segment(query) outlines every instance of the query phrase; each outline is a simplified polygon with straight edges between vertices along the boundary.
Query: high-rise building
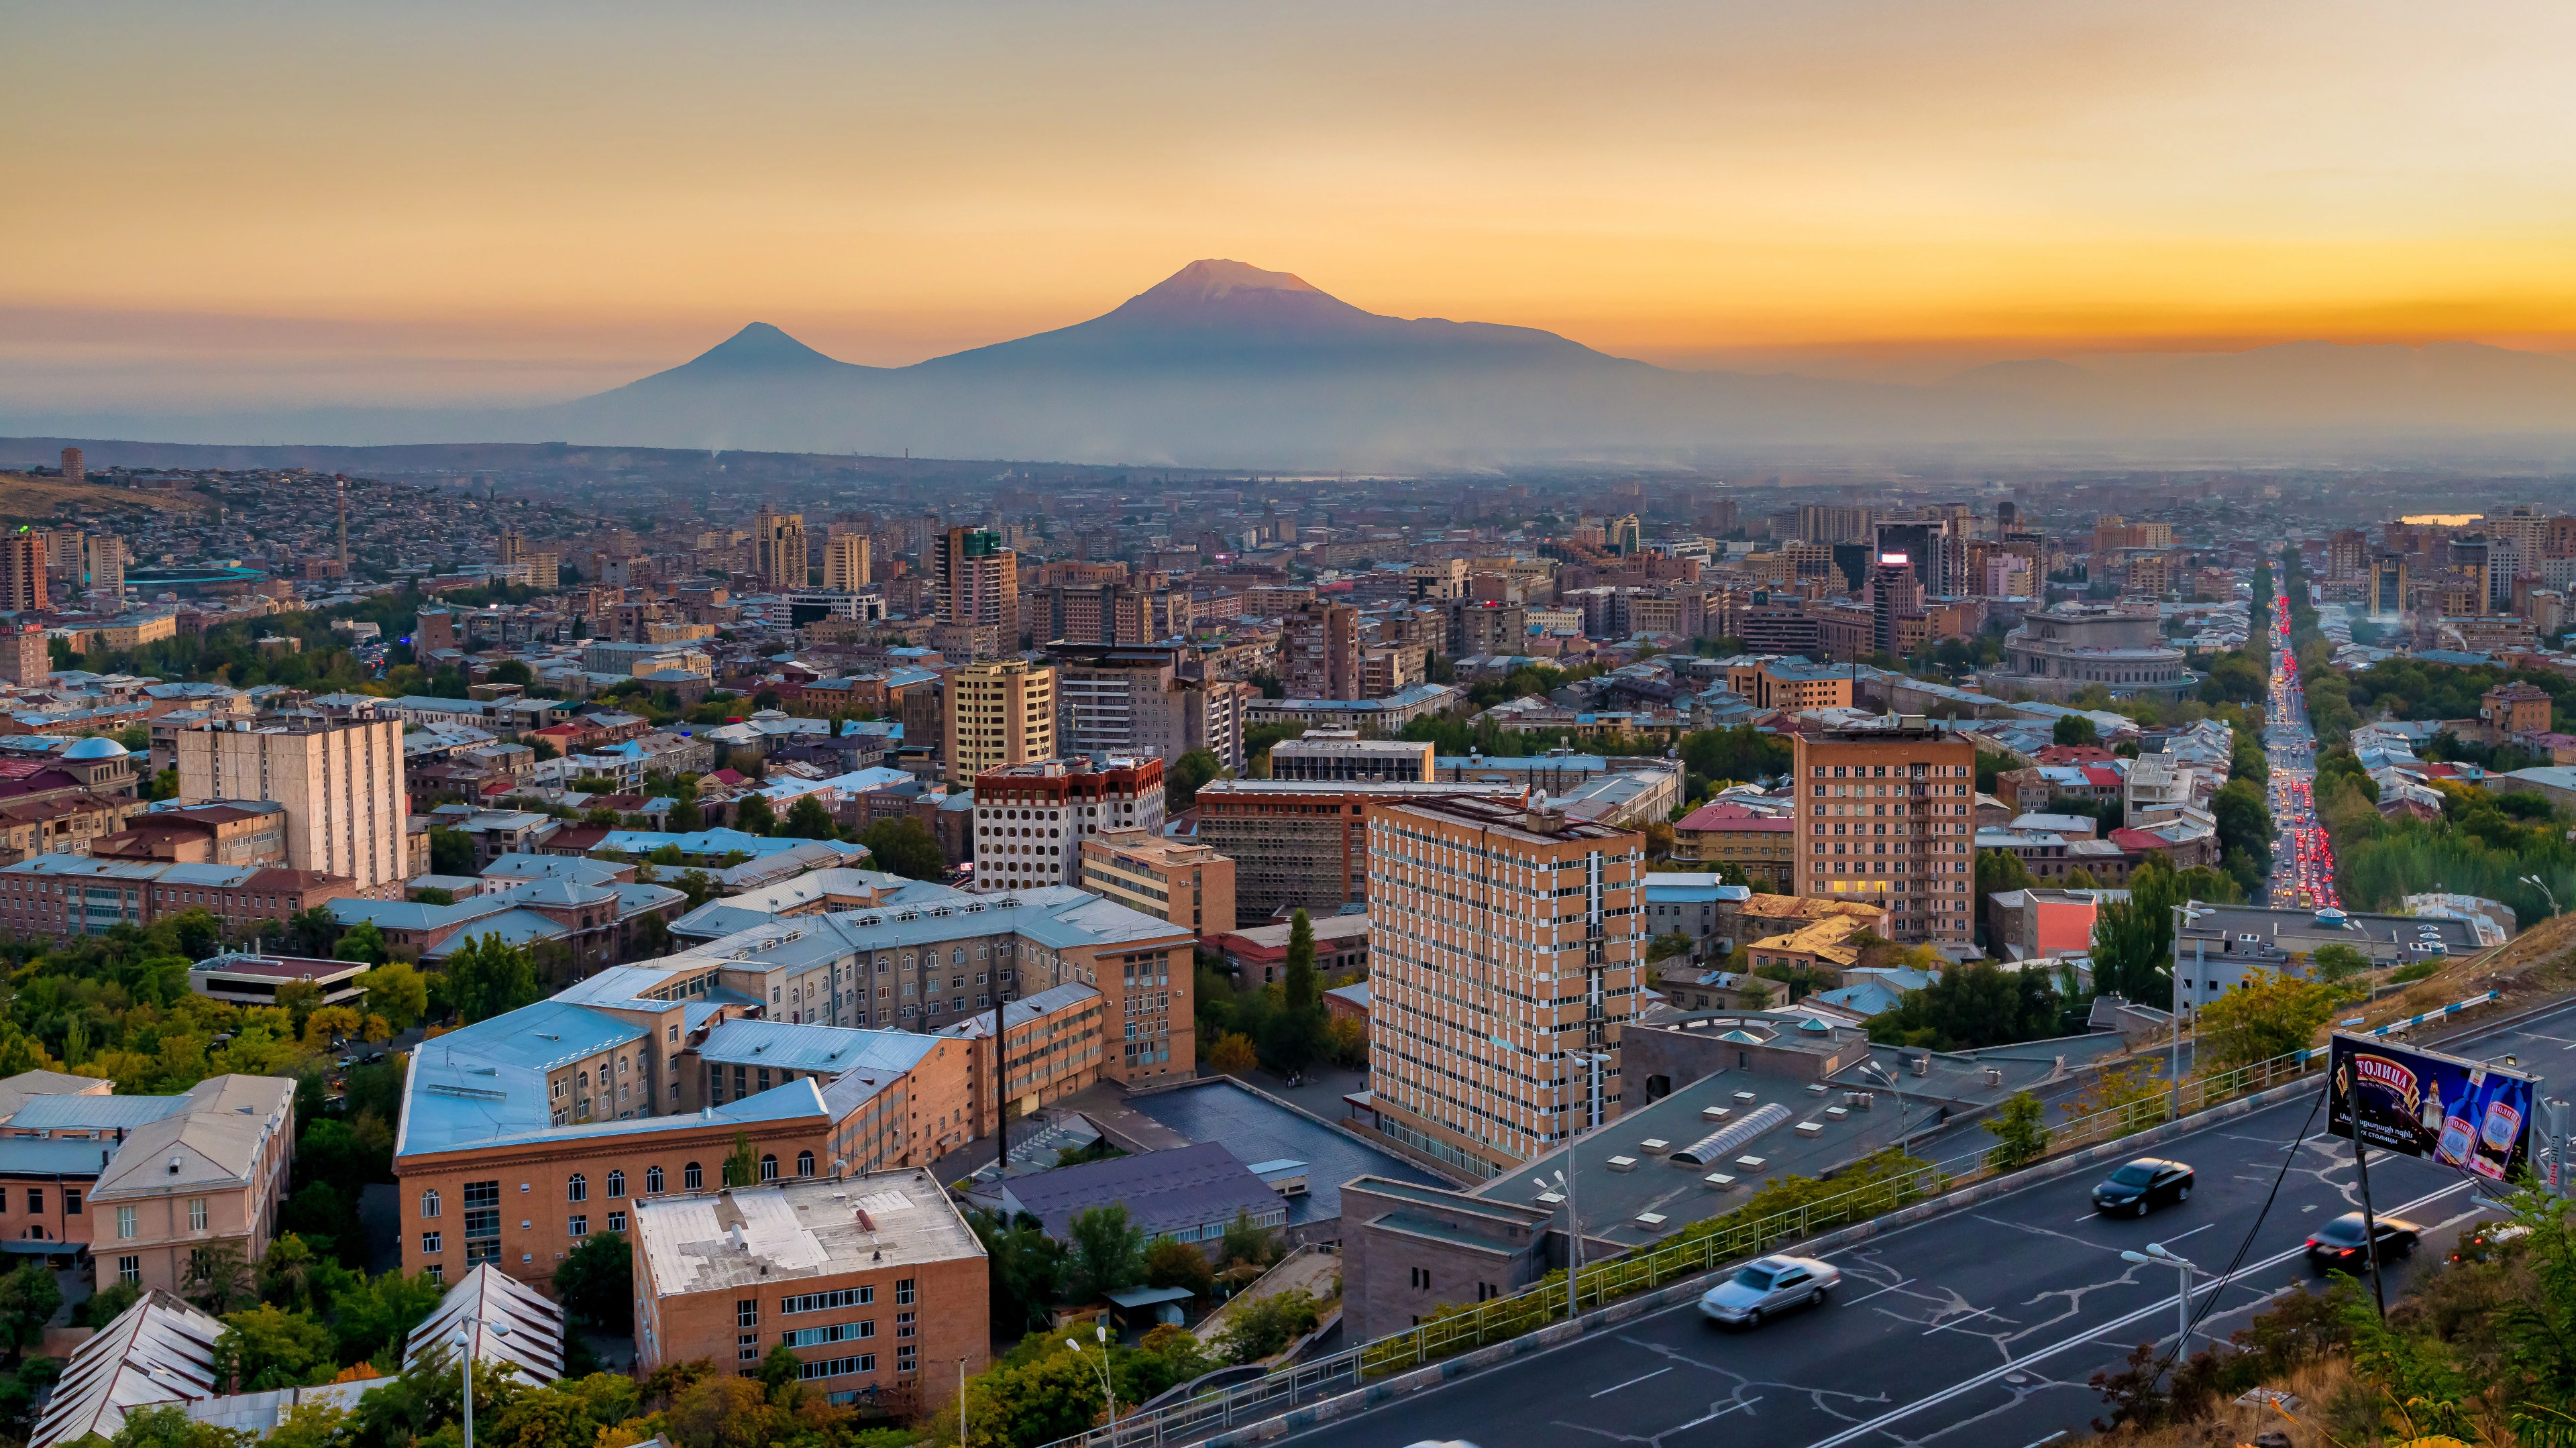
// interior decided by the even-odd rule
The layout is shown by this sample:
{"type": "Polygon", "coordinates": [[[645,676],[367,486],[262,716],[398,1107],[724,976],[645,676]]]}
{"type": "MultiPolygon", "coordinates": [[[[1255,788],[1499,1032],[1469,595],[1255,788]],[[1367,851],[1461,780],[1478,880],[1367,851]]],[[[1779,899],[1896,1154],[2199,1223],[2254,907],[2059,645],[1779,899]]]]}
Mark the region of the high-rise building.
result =
{"type": "Polygon", "coordinates": [[[1282,681],[1290,699],[1356,700],[1362,697],[1363,669],[1358,637],[1359,611],[1353,606],[1315,599],[1286,614],[1281,630],[1282,681]]]}
{"type": "Polygon", "coordinates": [[[495,562],[503,566],[518,564],[526,558],[527,552],[525,535],[515,529],[505,531],[501,534],[497,547],[495,562]]]}
{"type": "Polygon", "coordinates": [[[1060,746],[1065,754],[1153,755],[1168,764],[1194,750],[1209,750],[1226,769],[1241,769],[1241,700],[1251,686],[1206,678],[1193,649],[1175,645],[1124,647],[1057,643],[1049,649],[1057,672],[1057,691],[1062,702],[1060,746]]]}
{"type": "Polygon", "coordinates": [[[1908,559],[1926,597],[1951,597],[1967,594],[1966,545],[1945,520],[1914,520],[1910,521],[1878,521],[1873,526],[1872,546],[1877,557],[1900,553],[1908,559]]]}
{"type": "Polygon", "coordinates": [[[47,557],[46,536],[25,525],[12,532],[0,535],[0,612],[20,612],[48,609],[50,596],[46,579],[47,557]]]}
{"type": "Polygon", "coordinates": [[[399,899],[405,879],[408,808],[404,777],[403,724],[393,721],[287,724],[238,721],[181,730],[175,738],[180,799],[184,805],[227,800],[266,800],[284,804],[288,863],[292,868],[350,877],[361,895],[399,899]]]}
{"type": "Polygon", "coordinates": [[[2358,580],[2364,576],[2368,568],[2369,548],[2367,533],[2361,530],[2338,530],[2329,537],[2327,580],[2338,582],[2358,580]]]}
{"type": "Polygon", "coordinates": [[[1460,601],[1449,604],[1446,653],[1454,658],[1500,655],[1520,656],[1527,648],[1527,605],[1516,601],[1460,601]]]}
{"type": "Polygon", "coordinates": [[[824,550],[824,588],[835,591],[854,591],[871,583],[870,539],[865,533],[840,533],[827,538],[824,550]]]}
{"type": "Polygon", "coordinates": [[[1055,670],[1016,658],[964,665],[949,671],[945,679],[944,733],[949,781],[966,784],[989,770],[1051,759],[1056,755],[1055,733],[1057,698],[1055,670]]]}
{"type": "Polygon", "coordinates": [[[2131,557],[2127,562],[2123,591],[2125,596],[2161,599],[2172,590],[2172,578],[2169,562],[2165,554],[2143,553],[2131,557]]]}
{"type": "Polygon", "coordinates": [[[1869,591],[1873,629],[1873,650],[1893,658],[1903,653],[1899,637],[1899,618],[1909,613],[1918,613],[1922,610],[1923,587],[1916,574],[1914,561],[1902,552],[1881,552],[1869,574],[1869,591]]]}
{"type": "Polygon", "coordinates": [[[1997,501],[1995,512],[1998,538],[2018,529],[2019,524],[2019,512],[2017,504],[2009,499],[1997,501]]]}
{"type": "Polygon", "coordinates": [[[1793,759],[1798,847],[1794,893],[1855,901],[1888,909],[1890,937],[1908,942],[1969,940],[1973,923],[1974,745],[1912,719],[1893,728],[1834,730],[1797,738],[1793,759]]]}
{"type": "Polygon", "coordinates": [[[1370,812],[1367,831],[1371,932],[1371,1085],[1379,1126],[1408,1144],[1484,1175],[1511,1168],[1616,1117],[1622,1092],[1618,1060],[1621,1025],[1634,1011],[1646,947],[1644,836],[1502,801],[1456,798],[1388,803],[1370,812]]]}
{"type": "Polygon", "coordinates": [[[1005,545],[999,532],[975,527],[954,527],[936,535],[930,548],[930,571],[936,622],[950,632],[941,636],[943,652],[959,639],[976,659],[997,657],[1020,648],[1019,584],[1016,553],[1005,545]]]}
{"type": "Polygon", "coordinates": [[[766,589],[775,592],[807,588],[810,584],[810,568],[804,524],[801,513],[777,513],[764,503],[755,516],[753,569],[766,589]]]}
{"type": "Polygon", "coordinates": [[[63,482],[77,484],[85,481],[85,461],[82,449],[75,447],[64,447],[60,453],[60,472],[63,482]]]}
{"type": "Polygon", "coordinates": [[[1230,933],[1235,929],[1234,862],[1212,848],[1163,837],[1159,832],[1140,830],[1105,832],[1081,842],[1081,887],[1137,911],[1193,931],[1202,938],[1230,933]]]}
{"type": "Polygon", "coordinates": [[[26,686],[41,686],[47,682],[50,674],[50,657],[47,636],[42,626],[35,624],[0,624],[0,681],[26,686]]]}
{"type": "Polygon", "coordinates": [[[2380,553],[2371,559],[2365,598],[2365,610],[2368,615],[2379,618],[2393,618],[2405,612],[2408,581],[2408,568],[2405,556],[2397,553],[2380,553]]]}
{"type": "Polygon", "coordinates": [[[1008,766],[982,772],[974,778],[974,887],[982,892],[1079,884],[1081,877],[1081,842],[1107,830],[1143,830],[1158,837],[1165,821],[1164,767],[1160,759],[1078,756],[1072,759],[1008,766]]]}
{"type": "Polygon", "coordinates": [[[1857,507],[1809,504],[1799,506],[1795,512],[1794,535],[1801,541],[1812,543],[1861,542],[1870,540],[1873,517],[1871,510],[1857,507]]]}

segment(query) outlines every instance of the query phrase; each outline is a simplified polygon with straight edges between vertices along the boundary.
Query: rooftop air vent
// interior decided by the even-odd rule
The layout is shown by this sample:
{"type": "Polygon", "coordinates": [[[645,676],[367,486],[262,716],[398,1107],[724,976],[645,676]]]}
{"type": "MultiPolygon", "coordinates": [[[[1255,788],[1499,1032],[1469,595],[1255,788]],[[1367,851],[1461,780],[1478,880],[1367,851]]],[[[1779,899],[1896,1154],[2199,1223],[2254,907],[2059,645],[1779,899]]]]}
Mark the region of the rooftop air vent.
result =
{"type": "Polygon", "coordinates": [[[183,1160],[181,1156],[173,1154],[168,1160],[167,1165],[169,1174],[177,1174],[181,1171],[183,1160]]]}

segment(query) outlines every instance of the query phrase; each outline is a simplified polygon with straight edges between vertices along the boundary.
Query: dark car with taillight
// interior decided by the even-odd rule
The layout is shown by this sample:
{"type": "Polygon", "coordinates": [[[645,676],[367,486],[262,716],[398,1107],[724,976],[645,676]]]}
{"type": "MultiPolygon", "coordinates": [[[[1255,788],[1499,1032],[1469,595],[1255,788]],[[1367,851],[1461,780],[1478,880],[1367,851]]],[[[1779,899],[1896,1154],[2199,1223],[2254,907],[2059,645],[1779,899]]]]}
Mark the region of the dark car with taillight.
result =
{"type": "MultiPolygon", "coordinates": [[[[2353,1211],[2330,1220],[2309,1237],[2305,1246],[2311,1263],[2321,1268],[2357,1271],[2369,1261],[2364,1215],[2353,1211]]],[[[2422,1229],[2414,1223],[2382,1215],[2375,1220],[2378,1242],[2378,1255],[2382,1262],[2411,1254],[2419,1243],[2422,1229]]]]}

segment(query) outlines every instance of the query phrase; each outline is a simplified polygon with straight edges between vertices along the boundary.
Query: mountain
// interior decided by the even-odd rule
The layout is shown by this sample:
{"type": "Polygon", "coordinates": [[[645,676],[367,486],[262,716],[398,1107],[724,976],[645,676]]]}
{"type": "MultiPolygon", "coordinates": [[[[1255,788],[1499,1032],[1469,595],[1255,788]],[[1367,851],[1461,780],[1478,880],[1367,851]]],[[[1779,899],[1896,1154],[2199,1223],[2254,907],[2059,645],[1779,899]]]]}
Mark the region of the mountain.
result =
{"type": "Polygon", "coordinates": [[[216,442],[287,438],[315,444],[569,441],[610,446],[771,450],[1260,469],[1418,470],[1557,462],[1726,464],[1751,458],[2100,460],[2157,458],[2576,457],[2576,359],[2465,343],[2367,347],[2305,341],[2233,353],[2101,355],[1993,363],[1926,386],[1724,371],[1678,371],[1613,356],[1542,329],[1368,313],[1291,274],[1213,258],[1195,262],[1101,315],[1077,324],[895,368],[836,361],[770,324],[755,322],[690,361],[606,392],[555,406],[477,411],[344,410],[211,418],[65,416],[0,407],[0,431],[216,442]]]}

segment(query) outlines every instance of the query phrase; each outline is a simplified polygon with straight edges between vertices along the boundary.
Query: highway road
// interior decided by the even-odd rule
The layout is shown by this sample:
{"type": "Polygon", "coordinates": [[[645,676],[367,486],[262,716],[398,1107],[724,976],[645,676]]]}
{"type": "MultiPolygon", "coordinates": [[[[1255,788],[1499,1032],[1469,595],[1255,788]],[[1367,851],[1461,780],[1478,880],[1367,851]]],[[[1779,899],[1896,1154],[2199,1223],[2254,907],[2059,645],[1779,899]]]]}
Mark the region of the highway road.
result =
{"type": "Polygon", "coordinates": [[[2289,638],[2290,617],[2287,595],[2276,595],[2272,624],[2272,670],[2267,689],[2265,744],[2269,769],[2269,805],[2275,829],[2273,867],[2259,903],[2275,906],[2340,906],[2331,847],[2314,809],[2315,737],[2305,709],[2303,690],[2289,638]]]}
{"type": "MultiPolygon", "coordinates": [[[[1426,1440],[1463,1440],[1489,1448],[1595,1448],[1604,1443],[1670,1448],[1824,1448],[1930,1445],[2022,1448],[2081,1431],[2105,1408],[2085,1379],[2143,1342],[2170,1347],[2178,1331],[2177,1273],[2123,1262],[2120,1253],[2157,1242],[2200,1265],[2195,1301],[2216,1297],[2191,1346],[2226,1338],[2283,1287],[2314,1280],[2301,1257],[2307,1232],[2360,1202],[2348,1144],[2325,1137],[2316,1095],[2219,1123],[2155,1151],[2196,1165],[2196,1194],[2142,1220],[2098,1218],[2089,1208],[2090,1172],[2042,1183],[1827,1254],[1846,1275],[1832,1303],[1741,1332],[1713,1328],[1687,1303],[1285,1440],[1314,1448],[1400,1448],[1426,1440]],[[2243,1246],[2244,1266],[2222,1289],[2216,1276],[2243,1246]]],[[[2378,1209],[2437,1229],[2416,1260],[2392,1266],[2387,1285],[2392,1299],[2415,1272],[2447,1255],[2458,1228],[2479,1217],[2467,1180],[2412,1160],[2373,1154],[2369,1172],[2378,1209]]],[[[2450,1049],[2494,1061],[2506,1056],[2558,1083],[2576,1078],[2576,1001],[2535,1020],[2467,1033],[2450,1049]]]]}

